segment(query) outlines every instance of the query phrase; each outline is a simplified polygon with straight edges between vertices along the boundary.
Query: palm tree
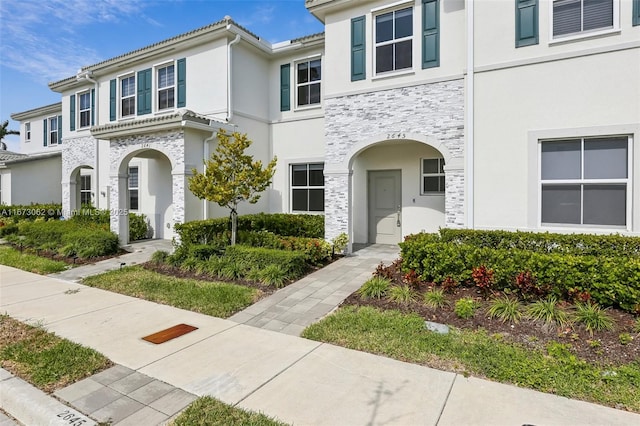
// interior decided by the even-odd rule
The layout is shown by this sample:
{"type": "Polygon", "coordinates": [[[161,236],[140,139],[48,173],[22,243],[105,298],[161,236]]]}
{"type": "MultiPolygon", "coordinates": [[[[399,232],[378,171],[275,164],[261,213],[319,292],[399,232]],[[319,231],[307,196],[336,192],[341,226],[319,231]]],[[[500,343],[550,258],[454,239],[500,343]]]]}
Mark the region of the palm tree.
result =
{"type": "Polygon", "coordinates": [[[0,148],[1,148],[6,150],[6,145],[3,141],[4,137],[8,135],[20,135],[19,131],[7,129],[9,122],[10,121],[6,120],[0,125],[0,148]]]}

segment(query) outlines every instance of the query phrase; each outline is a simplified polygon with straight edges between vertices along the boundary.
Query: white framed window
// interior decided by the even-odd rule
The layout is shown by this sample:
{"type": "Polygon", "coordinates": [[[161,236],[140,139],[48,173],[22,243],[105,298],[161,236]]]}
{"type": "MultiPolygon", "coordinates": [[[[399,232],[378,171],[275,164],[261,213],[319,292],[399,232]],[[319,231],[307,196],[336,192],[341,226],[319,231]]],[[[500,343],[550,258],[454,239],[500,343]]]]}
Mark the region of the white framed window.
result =
{"type": "Polygon", "coordinates": [[[598,226],[605,227],[628,227],[630,211],[630,192],[629,188],[630,162],[630,139],[628,136],[577,138],[540,141],[540,221],[542,225],[598,226]]]}
{"type": "Polygon", "coordinates": [[[157,96],[157,109],[161,110],[174,108],[175,104],[175,68],[174,63],[156,68],[157,96]]]}
{"type": "Polygon", "coordinates": [[[379,14],[375,16],[374,34],[375,44],[375,70],[376,74],[405,69],[412,68],[413,30],[413,7],[408,7],[379,14]]]}
{"type": "Polygon", "coordinates": [[[25,124],[25,142],[30,142],[31,138],[31,124],[32,123],[28,122],[26,123],[25,124]]]}
{"type": "Polygon", "coordinates": [[[56,115],[55,117],[51,117],[47,119],[48,125],[48,135],[49,137],[48,141],[48,145],[56,145],[60,143],[59,139],[58,124],[58,118],[56,115]]]}
{"type": "Polygon", "coordinates": [[[321,58],[311,60],[297,63],[296,68],[297,106],[301,107],[320,104],[321,100],[321,58]]]}
{"type": "Polygon", "coordinates": [[[444,165],[445,163],[443,158],[426,158],[421,160],[421,195],[440,194],[445,194],[445,180],[444,165]]]}
{"type": "Polygon", "coordinates": [[[296,212],[324,212],[324,163],[306,163],[302,164],[291,164],[291,211],[296,212]]]}
{"type": "Polygon", "coordinates": [[[136,88],[135,75],[131,75],[120,78],[120,113],[121,117],[127,117],[132,116],[136,114],[136,88]]]}
{"type": "Polygon", "coordinates": [[[92,206],[91,182],[91,175],[80,175],[80,198],[81,206],[92,206]]]}
{"type": "Polygon", "coordinates": [[[618,25],[619,0],[553,0],[551,6],[551,40],[613,29],[616,29],[618,25]]]}
{"type": "Polygon", "coordinates": [[[129,201],[129,210],[139,210],[139,166],[130,166],[128,171],[129,173],[128,181],[129,201]]]}
{"type": "Polygon", "coordinates": [[[89,91],[78,94],[78,101],[79,127],[82,128],[91,127],[91,117],[92,113],[91,108],[91,93],[89,91]]]}

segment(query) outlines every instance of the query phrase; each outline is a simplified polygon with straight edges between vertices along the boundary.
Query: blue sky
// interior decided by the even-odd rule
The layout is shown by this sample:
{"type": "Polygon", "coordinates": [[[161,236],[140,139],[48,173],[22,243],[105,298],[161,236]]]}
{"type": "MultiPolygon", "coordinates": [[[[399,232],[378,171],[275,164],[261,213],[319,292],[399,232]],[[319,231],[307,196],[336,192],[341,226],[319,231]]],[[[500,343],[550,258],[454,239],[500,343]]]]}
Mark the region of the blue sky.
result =
{"type": "MultiPolygon", "coordinates": [[[[0,0],[0,122],[9,119],[10,114],[61,101],[58,93],[50,91],[47,84],[74,75],[81,66],[93,64],[220,20],[226,15],[259,36],[273,43],[323,31],[323,25],[304,8],[304,0],[46,0],[0,0]]],[[[5,137],[10,150],[18,150],[18,136],[5,137]]],[[[10,120],[10,129],[18,130],[18,124],[10,120]]]]}

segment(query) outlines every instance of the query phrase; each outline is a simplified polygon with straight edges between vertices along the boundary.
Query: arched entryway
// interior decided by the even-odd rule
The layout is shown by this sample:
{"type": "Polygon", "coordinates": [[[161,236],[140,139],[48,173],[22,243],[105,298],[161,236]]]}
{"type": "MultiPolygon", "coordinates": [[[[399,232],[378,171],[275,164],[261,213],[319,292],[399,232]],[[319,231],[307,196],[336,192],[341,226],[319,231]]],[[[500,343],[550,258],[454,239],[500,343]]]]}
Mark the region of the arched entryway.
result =
{"type": "Polygon", "coordinates": [[[349,235],[351,243],[377,243],[394,244],[400,242],[407,235],[422,231],[434,232],[447,225],[447,217],[452,205],[452,197],[458,198],[458,194],[452,190],[461,186],[463,179],[462,159],[453,157],[447,147],[436,139],[417,134],[401,133],[380,135],[354,144],[340,162],[327,165],[325,169],[325,219],[328,239],[344,231],[349,235]]]}

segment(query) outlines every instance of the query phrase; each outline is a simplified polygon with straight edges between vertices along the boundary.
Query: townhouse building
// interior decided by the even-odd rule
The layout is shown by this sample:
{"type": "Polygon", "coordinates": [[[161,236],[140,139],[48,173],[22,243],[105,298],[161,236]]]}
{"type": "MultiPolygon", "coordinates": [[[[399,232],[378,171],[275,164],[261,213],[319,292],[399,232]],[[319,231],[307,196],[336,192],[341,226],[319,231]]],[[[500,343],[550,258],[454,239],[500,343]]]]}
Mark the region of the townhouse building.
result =
{"type": "MultiPolygon", "coordinates": [[[[81,69],[76,75],[49,85],[60,94],[61,164],[61,199],[65,210],[72,210],[87,202],[112,211],[111,227],[126,243],[128,209],[147,215],[156,238],[173,238],[173,224],[229,214],[218,206],[196,199],[187,188],[192,169],[200,170],[215,146],[218,129],[247,133],[254,142],[251,153],[263,161],[279,157],[273,184],[258,204],[241,206],[241,212],[306,212],[324,214],[327,239],[346,232],[352,243],[395,243],[411,233],[447,227],[574,232],[640,233],[640,164],[640,151],[633,146],[640,134],[640,0],[306,0],[307,10],[325,24],[325,32],[271,45],[227,17],[216,23],[81,69]]],[[[23,140],[29,113],[19,113],[23,140]]],[[[31,122],[44,123],[48,117],[34,116],[31,122]]]]}

